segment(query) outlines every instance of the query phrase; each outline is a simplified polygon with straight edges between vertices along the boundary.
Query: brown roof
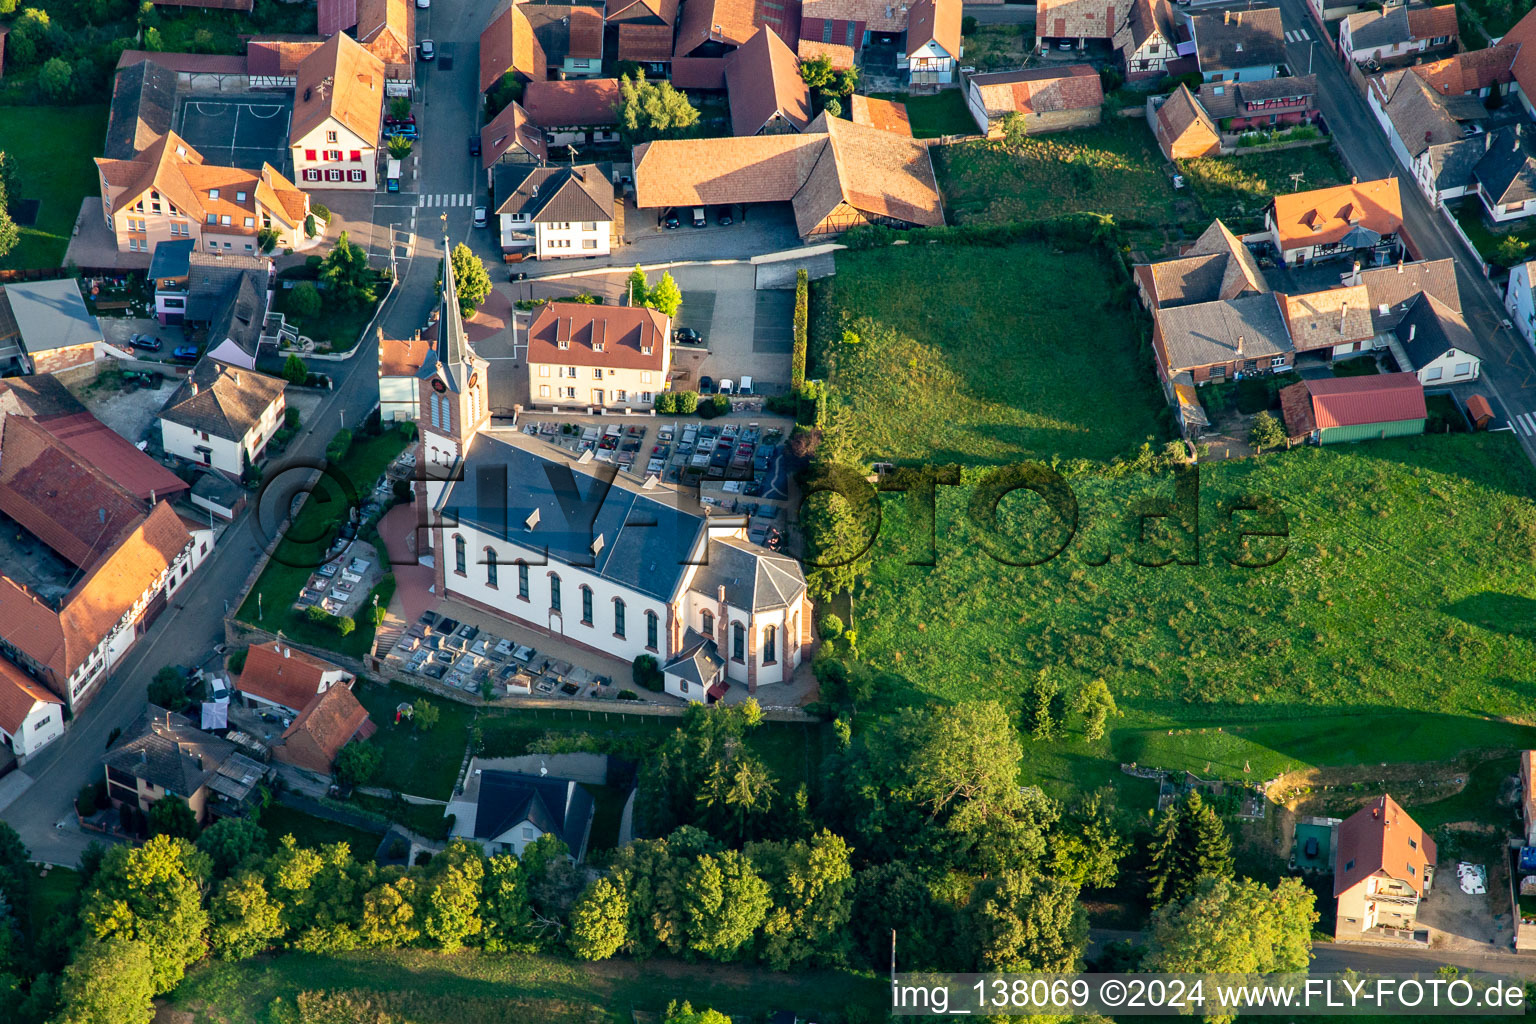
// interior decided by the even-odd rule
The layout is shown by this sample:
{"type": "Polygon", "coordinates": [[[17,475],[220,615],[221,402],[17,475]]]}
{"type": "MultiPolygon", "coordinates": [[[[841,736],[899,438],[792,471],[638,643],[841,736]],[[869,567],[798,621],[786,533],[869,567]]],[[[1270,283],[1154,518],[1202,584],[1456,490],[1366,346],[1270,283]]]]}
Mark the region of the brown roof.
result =
{"type": "Polygon", "coordinates": [[[949,56],[959,58],[961,51],[962,0],[915,0],[909,10],[905,47],[909,53],[928,41],[936,42],[949,56]]]}
{"type": "Polygon", "coordinates": [[[1390,329],[1403,317],[1414,298],[1421,293],[1428,294],[1455,312],[1460,312],[1461,308],[1454,261],[1450,259],[1404,263],[1362,271],[1359,278],[1366,288],[1372,316],[1378,331],[1390,329]]]}
{"type": "Polygon", "coordinates": [[[1304,438],[1317,430],[1312,411],[1312,399],[1305,380],[1281,389],[1278,394],[1284,423],[1288,437],[1295,439],[1304,438]]]}
{"type": "Polygon", "coordinates": [[[1334,889],[1335,898],[1379,871],[1408,884],[1416,893],[1423,895],[1424,867],[1434,865],[1436,858],[1436,844],[1389,795],[1383,795],[1345,820],[1338,827],[1338,842],[1334,889]]]}
{"type": "Polygon", "coordinates": [[[1234,298],[1246,292],[1266,292],[1270,290],[1251,250],[1227,228],[1218,218],[1200,235],[1189,251],[1190,255],[1221,252],[1229,257],[1220,286],[1219,297],[1223,299],[1234,298]]]}
{"type": "MultiPolygon", "coordinates": [[[[341,671],[341,667],[287,645],[272,642],[251,646],[248,650],[244,667],[235,684],[236,690],[299,711],[308,706],[320,691],[323,676],[329,672],[341,671]]],[[[344,685],[350,685],[353,676],[349,673],[344,676],[344,685]]]]}
{"type": "Polygon", "coordinates": [[[379,351],[379,377],[414,377],[423,363],[432,343],[425,338],[407,339],[380,338],[379,351]]]}
{"type": "Polygon", "coordinates": [[[618,59],[642,62],[666,62],[671,60],[673,49],[673,28],[672,24],[660,25],[621,23],[618,29],[618,59]]]}
{"type": "Polygon", "coordinates": [[[316,38],[312,40],[265,37],[248,40],[246,57],[249,75],[264,77],[286,77],[295,76],[302,61],[321,47],[325,40],[316,38]]]}
{"type": "Polygon", "coordinates": [[[531,81],[525,87],[521,105],[532,123],[547,130],[569,127],[591,127],[616,125],[618,119],[616,108],[620,102],[619,81],[612,78],[557,81],[531,81]]]}
{"type": "Polygon", "coordinates": [[[604,17],[601,8],[586,6],[572,6],[569,16],[567,43],[565,56],[600,60],[603,54],[604,17]]]}
{"type": "Polygon", "coordinates": [[[1125,17],[1129,4],[1123,0],[1039,0],[1036,15],[1036,32],[1040,38],[1089,38],[1110,40],[1125,17]]]}
{"type": "Polygon", "coordinates": [[[27,717],[38,702],[61,704],[62,700],[53,694],[4,656],[0,654],[0,729],[14,736],[21,731],[27,717]]]}
{"type": "Polygon", "coordinates": [[[683,57],[710,41],[739,46],[751,38],[759,25],[756,18],[757,0],[688,0],[683,6],[677,34],[675,53],[683,57]]]}
{"type": "Polygon", "coordinates": [[[206,357],[196,363],[188,377],[173,394],[160,414],[162,419],[233,441],[240,441],[282,395],[287,385],[281,379],[206,357]]]}
{"type": "MultiPolygon", "coordinates": [[[[52,438],[61,442],[84,461],[104,474],[120,487],[144,501],[171,497],[190,486],[170,470],[111,429],[82,407],[78,412],[59,415],[39,415],[36,420],[52,438]]],[[[9,384],[27,378],[11,378],[9,384]]]]}
{"type": "Polygon", "coordinates": [[[607,16],[607,21],[614,23],[636,22],[641,23],[653,23],[671,26],[676,22],[679,4],[679,0],[612,0],[607,16]]]}
{"type": "Polygon", "coordinates": [[[825,56],[834,70],[844,70],[855,66],[857,53],[852,46],[839,43],[826,43],[818,39],[813,40],[802,38],[797,41],[796,47],[797,55],[803,60],[825,56]]]}
{"type": "Polygon", "coordinates": [[[182,6],[216,10],[233,10],[249,14],[253,10],[254,0],[154,0],[155,6],[182,6]]]}
{"type": "Polygon", "coordinates": [[[1527,96],[1536,95],[1536,9],[1526,13],[1500,40],[1501,45],[1513,45],[1519,48],[1513,64],[1513,78],[1520,84],[1522,91],[1527,96]]]}
{"type": "Polygon", "coordinates": [[[1403,220],[1399,184],[1396,178],[1350,184],[1274,197],[1272,211],[1282,250],[1305,246],[1334,243],[1340,240],[1358,223],[1382,235],[1394,233],[1401,229],[1403,220]]]}
{"type": "Polygon", "coordinates": [[[638,145],[634,151],[634,172],[637,206],[644,208],[672,207],[717,204],[789,201],[797,193],[826,143],[825,136],[785,134],[719,139],[666,140],[638,145]]]}
{"type": "Polygon", "coordinates": [[[553,301],[543,306],[529,327],[526,363],[560,364],[660,371],[665,366],[669,324],[668,317],[655,310],[643,307],[614,307],[553,301]]]}
{"type": "Polygon", "coordinates": [[[120,55],[117,68],[122,69],[146,60],[173,71],[197,74],[218,74],[243,75],[248,70],[245,56],[205,54],[173,53],[154,51],[125,50],[120,55]]]}
{"type": "Polygon", "coordinates": [[[1103,102],[1102,84],[1097,70],[1090,65],[1079,64],[1022,71],[972,75],[970,81],[979,94],[989,118],[1000,118],[1011,112],[1033,114],[1099,107],[1103,102]]]}
{"type": "Polygon", "coordinates": [[[290,140],[297,145],[329,118],[334,118],[372,147],[377,145],[384,102],[384,67],[382,61],[345,34],[337,34],[303,60],[298,70],[290,140]]]}
{"type": "Polygon", "coordinates": [[[1324,379],[1305,381],[1312,399],[1314,419],[1319,429],[1421,419],[1427,416],[1423,387],[1414,373],[1401,372],[1389,374],[1324,379]]]}
{"type": "Polygon", "coordinates": [[[1282,295],[1282,308],[1296,351],[1303,351],[1368,340],[1375,334],[1369,309],[1369,301],[1364,285],[1354,285],[1299,295],[1282,295]]]}
{"type": "Polygon", "coordinates": [[[1514,65],[1520,46],[1502,41],[1499,45],[1485,49],[1460,53],[1446,59],[1413,66],[1411,70],[1422,78],[1440,95],[1459,95],[1478,91],[1502,84],[1507,84],[1514,80],[1514,65]]]}
{"type": "Polygon", "coordinates": [[[1219,149],[1220,138],[1215,124],[1185,84],[1180,84],[1177,90],[1156,109],[1156,135],[1164,154],[1171,159],[1175,158],[1175,147],[1193,146],[1199,151],[1219,149]]]}
{"type": "Polygon", "coordinates": [[[376,730],[367,713],[348,686],[337,685],[312,698],[282,736],[283,743],[274,748],[273,755],[279,760],[321,774],[329,774],[340,750],[354,738],[367,739],[376,730]]]}
{"type": "Polygon", "coordinates": [[[912,133],[909,117],[905,105],[897,102],[855,94],[849,97],[849,117],[854,123],[910,137],[912,133]]]}
{"type": "Polygon", "coordinates": [[[725,73],[725,58],[719,57],[700,58],[673,56],[670,67],[672,85],[679,89],[704,90],[722,90],[726,88],[725,73]]]}
{"type": "Polygon", "coordinates": [[[357,40],[371,53],[387,64],[414,64],[414,6],[411,0],[356,0],[357,20],[357,40]]]}
{"type": "Polygon", "coordinates": [[[507,72],[512,71],[529,81],[542,81],[547,73],[545,53],[520,5],[513,4],[493,18],[480,35],[479,80],[481,92],[486,92],[495,86],[507,72]]]}
{"type": "Polygon", "coordinates": [[[799,131],[805,128],[812,116],[809,88],[801,77],[795,53],[771,30],[763,27],[748,41],[726,58],[726,77],[733,132],[737,136],[755,136],[777,118],[799,131]]]}
{"type": "Polygon", "coordinates": [[[801,13],[801,36],[819,39],[822,20],[862,23],[872,32],[903,32],[907,29],[908,10],[902,3],[893,3],[888,0],[804,0],[801,13]],[[806,25],[807,18],[814,23],[810,26],[806,25]]]}
{"type": "Polygon", "coordinates": [[[1154,34],[1161,36],[1170,46],[1176,46],[1178,39],[1171,4],[1166,0],[1132,0],[1128,15],[1116,32],[1114,42],[1124,59],[1128,59],[1154,34]]]}
{"type": "Polygon", "coordinates": [[[1189,26],[1196,42],[1200,71],[1209,71],[1283,63],[1285,42],[1281,13],[1275,6],[1194,14],[1189,17],[1189,26]]]}
{"type": "Polygon", "coordinates": [[[515,146],[520,147],[538,160],[547,160],[548,154],[544,132],[533,123],[522,106],[514,100],[481,129],[483,167],[489,169],[506,153],[515,146]]]}
{"type": "Polygon", "coordinates": [[[357,0],[317,0],[317,30],[325,37],[356,27],[358,20],[357,9],[358,5],[357,0]]]}
{"type": "Polygon", "coordinates": [[[1425,40],[1448,36],[1453,41],[1458,37],[1458,19],[1455,4],[1447,4],[1438,6],[1409,5],[1407,9],[1408,22],[1412,38],[1425,40]]]}

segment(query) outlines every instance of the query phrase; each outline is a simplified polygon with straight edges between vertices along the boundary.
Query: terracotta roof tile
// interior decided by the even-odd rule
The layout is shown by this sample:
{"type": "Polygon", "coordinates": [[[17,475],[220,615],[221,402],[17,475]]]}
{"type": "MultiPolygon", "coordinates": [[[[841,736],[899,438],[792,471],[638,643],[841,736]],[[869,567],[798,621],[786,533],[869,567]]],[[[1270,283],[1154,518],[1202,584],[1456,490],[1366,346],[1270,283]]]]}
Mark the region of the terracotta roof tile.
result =
{"type": "Polygon", "coordinates": [[[564,127],[592,127],[617,125],[616,107],[620,101],[619,80],[611,78],[529,82],[524,90],[522,106],[531,122],[548,131],[564,127]]]}
{"type": "Polygon", "coordinates": [[[481,129],[483,167],[489,169],[514,147],[520,148],[539,161],[548,160],[547,142],[543,131],[533,123],[522,106],[514,100],[481,129]]]}
{"type": "Polygon", "coordinates": [[[507,72],[511,71],[532,82],[542,81],[547,73],[545,54],[526,15],[519,5],[513,4],[493,18],[480,35],[479,79],[481,92],[486,92],[493,88],[507,72]]]}
{"type": "Polygon", "coordinates": [[[216,74],[241,75],[247,72],[247,62],[244,56],[205,54],[171,53],[156,51],[125,50],[121,54],[117,65],[119,69],[147,60],[173,71],[197,74],[216,74]]]}
{"type": "Polygon", "coordinates": [[[340,750],[354,738],[365,739],[373,734],[375,728],[366,711],[348,686],[338,685],[311,699],[283,735],[283,743],[274,749],[273,754],[277,759],[320,774],[329,774],[340,750]]]}
{"type": "MultiPolygon", "coordinates": [[[[892,3],[887,0],[804,0],[801,12],[801,39],[812,36],[806,23],[806,19],[816,19],[819,30],[821,21],[847,22],[862,23],[870,32],[885,33],[905,32],[907,25],[908,11],[899,3],[892,3]]],[[[818,31],[813,38],[820,38],[818,31]]]]}
{"type": "Polygon", "coordinates": [[[357,14],[357,39],[367,50],[386,64],[414,64],[414,6],[411,0],[356,0],[357,14]]]}
{"type": "Polygon", "coordinates": [[[915,0],[909,10],[905,45],[909,53],[928,41],[936,42],[951,57],[959,58],[961,51],[962,0],[915,0]]]}
{"type": "Polygon", "coordinates": [[[987,73],[971,76],[970,80],[978,91],[989,118],[998,118],[1015,111],[1027,114],[1036,114],[1097,107],[1103,104],[1102,85],[1097,70],[1086,63],[1061,67],[999,73],[987,73]]]}
{"type": "Polygon", "coordinates": [[[1343,238],[1357,222],[1382,235],[1399,232],[1403,221],[1399,184],[1395,177],[1375,181],[1344,185],[1275,197],[1272,203],[1272,214],[1283,250],[1304,246],[1333,243],[1343,238]]]}
{"type": "Polygon", "coordinates": [[[1036,17],[1036,31],[1041,38],[1100,39],[1111,40],[1126,17],[1130,4],[1128,0],[1039,0],[1036,17]]]}
{"type": "Polygon", "coordinates": [[[607,15],[607,20],[612,23],[653,23],[671,26],[676,22],[679,4],[679,0],[611,0],[610,9],[607,15]]]}
{"type": "Polygon", "coordinates": [[[1306,294],[1282,296],[1282,308],[1295,349],[1302,351],[1371,340],[1375,333],[1369,309],[1369,300],[1366,287],[1362,284],[1329,289],[1306,294]]]}
{"type": "Polygon", "coordinates": [[[819,39],[811,40],[802,37],[796,44],[797,55],[803,60],[825,56],[833,69],[844,70],[855,66],[857,53],[854,47],[844,44],[823,42],[819,39]]]}
{"type": "Polygon", "coordinates": [[[1429,40],[1442,37],[1449,37],[1453,42],[1459,34],[1457,12],[1454,3],[1436,6],[1410,5],[1407,9],[1407,16],[1412,38],[1419,40],[1429,40]]]}
{"type": "MultiPolygon", "coordinates": [[[[268,642],[252,645],[248,650],[244,667],[234,686],[239,691],[299,711],[308,706],[319,693],[324,676],[328,673],[342,671],[341,667],[285,644],[268,642]]],[[[354,677],[349,672],[343,675],[344,684],[349,685],[354,677]]]]}
{"type": "Polygon", "coordinates": [[[44,687],[4,656],[0,656],[0,729],[14,736],[20,732],[28,716],[38,702],[56,704],[63,704],[62,700],[44,687]]]}
{"type": "Polygon", "coordinates": [[[397,339],[381,338],[379,348],[379,376],[384,377],[414,377],[424,361],[432,342],[424,338],[408,339],[397,339]]]}
{"type": "Polygon", "coordinates": [[[1514,80],[1514,64],[1521,47],[1506,41],[1494,47],[1461,53],[1446,59],[1413,66],[1411,70],[1425,80],[1436,93],[1447,96],[1477,92],[1495,85],[1506,85],[1514,80]]]}
{"type": "MultiPolygon", "coordinates": [[[[1343,821],[1337,828],[1338,843],[1333,894],[1338,896],[1379,871],[1408,884],[1418,895],[1424,893],[1425,867],[1435,865],[1437,845],[1389,795],[1384,795],[1343,821]]],[[[1378,378],[1354,378],[1359,381],[1378,378]]]]}
{"type": "Polygon", "coordinates": [[[809,88],[801,77],[795,53],[771,30],[762,28],[750,40],[726,58],[726,77],[733,132],[739,136],[757,135],[777,119],[800,131],[808,125],[812,117],[809,88]]]}
{"type": "Polygon", "coordinates": [[[618,59],[642,62],[670,62],[673,50],[673,25],[619,24],[618,33],[618,59]]]}
{"type": "Polygon", "coordinates": [[[323,39],[297,40],[270,38],[252,38],[247,45],[247,58],[249,75],[264,77],[290,77],[295,76],[301,63],[323,45],[323,39]]]}
{"type": "Polygon", "coordinates": [[[1518,47],[1513,66],[1513,78],[1520,84],[1522,92],[1527,96],[1536,95],[1536,8],[1525,14],[1500,40],[1501,45],[1512,45],[1518,47]]]}
{"type": "Polygon", "coordinates": [[[661,371],[668,362],[669,319],[658,311],[643,307],[613,307],[553,301],[541,307],[529,328],[526,362],[591,366],[661,371]]]}
{"type": "Polygon", "coordinates": [[[722,90],[726,88],[725,73],[725,57],[680,57],[674,56],[670,65],[671,82],[676,88],[688,90],[722,90]]]}
{"type": "Polygon", "coordinates": [[[849,97],[849,108],[850,118],[854,123],[910,137],[912,132],[906,107],[902,103],[855,94],[849,97]]]}
{"type": "Polygon", "coordinates": [[[683,6],[676,41],[676,56],[686,56],[710,41],[738,46],[744,44],[755,32],[759,25],[756,15],[758,10],[757,0],[688,0],[683,6]]]}
{"type": "Polygon", "coordinates": [[[300,143],[329,118],[334,118],[370,146],[377,146],[384,101],[384,67],[382,61],[345,34],[337,34],[304,59],[298,70],[290,139],[293,144],[300,143]]]}
{"type": "Polygon", "coordinates": [[[321,35],[328,37],[355,27],[358,22],[358,0],[317,0],[317,29],[321,35]]]}

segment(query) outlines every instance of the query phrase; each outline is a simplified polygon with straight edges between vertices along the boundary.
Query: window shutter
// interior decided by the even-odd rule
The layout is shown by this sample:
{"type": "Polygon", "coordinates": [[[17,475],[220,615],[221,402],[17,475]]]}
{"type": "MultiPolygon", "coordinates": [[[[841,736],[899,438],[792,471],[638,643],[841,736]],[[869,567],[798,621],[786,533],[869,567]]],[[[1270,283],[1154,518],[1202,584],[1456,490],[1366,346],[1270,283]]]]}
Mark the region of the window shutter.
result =
{"type": "Polygon", "coordinates": [[[361,151],[350,151],[350,160],[353,162],[361,162],[361,151]]]}
{"type": "Polygon", "coordinates": [[[316,151],[312,149],[306,149],[305,153],[306,155],[306,159],[313,162],[316,158],[316,151]]]}

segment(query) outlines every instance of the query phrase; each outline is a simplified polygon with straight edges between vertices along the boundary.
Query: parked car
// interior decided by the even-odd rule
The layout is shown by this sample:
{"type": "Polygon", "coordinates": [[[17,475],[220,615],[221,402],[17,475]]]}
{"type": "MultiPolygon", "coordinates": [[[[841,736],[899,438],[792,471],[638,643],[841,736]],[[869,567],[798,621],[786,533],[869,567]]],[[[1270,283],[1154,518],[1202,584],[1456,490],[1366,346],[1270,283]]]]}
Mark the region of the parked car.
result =
{"type": "Polygon", "coordinates": [[[487,208],[484,206],[475,206],[473,216],[473,226],[477,228],[483,228],[487,226],[487,208]]]}
{"type": "Polygon", "coordinates": [[[509,271],[508,280],[513,282],[526,280],[528,275],[524,272],[514,270],[510,272],[509,271]]]}
{"type": "Polygon", "coordinates": [[[680,222],[678,214],[674,211],[667,214],[664,220],[664,227],[668,230],[675,229],[680,226],[680,222]]]}
{"type": "Polygon", "coordinates": [[[1063,51],[1071,51],[1074,47],[1070,40],[1063,40],[1058,43],[1058,50],[1063,51]]]}
{"type": "Polygon", "coordinates": [[[715,383],[712,377],[704,375],[699,378],[699,393],[703,395],[713,394],[715,387],[715,383]]]}
{"type": "Polygon", "coordinates": [[[707,220],[703,207],[697,207],[692,209],[692,226],[696,228],[702,228],[707,226],[707,220]]]}
{"type": "Polygon", "coordinates": [[[717,223],[722,226],[729,226],[733,224],[734,220],[730,208],[726,207],[718,214],[717,223]]]}
{"type": "Polygon", "coordinates": [[[413,113],[401,118],[390,115],[384,115],[383,123],[387,131],[390,127],[405,125],[415,126],[416,122],[413,113]]]}
{"type": "Polygon", "coordinates": [[[687,344],[699,344],[703,341],[702,337],[698,331],[692,328],[686,327],[681,327],[674,330],[673,340],[678,343],[687,344]]]}
{"type": "Polygon", "coordinates": [[[173,358],[177,360],[192,361],[198,358],[199,351],[196,345],[182,345],[175,348],[172,354],[173,358]]]}
{"type": "Polygon", "coordinates": [[[418,9],[428,9],[430,6],[430,0],[415,0],[415,4],[418,9]]]}
{"type": "Polygon", "coordinates": [[[159,351],[163,347],[161,340],[152,336],[145,334],[134,334],[130,339],[130,347],[150,351],[159,351]]]}
{"type": "Polygon", "coordinates": [[[479,135],[471,135],[468,140],[469,155],[472,157],[480,157],[482,150],[482,142],[479,135]]]}
{"type": "MultiPolygon", "coordinates": [[[[425,62],[433,61],[436,57],[435,42],[430,39],[423,39],[420,43],[420,59],[425,62]]],[[[418,5],[422,5],[420,0],[418,0],[418,5]]]]}

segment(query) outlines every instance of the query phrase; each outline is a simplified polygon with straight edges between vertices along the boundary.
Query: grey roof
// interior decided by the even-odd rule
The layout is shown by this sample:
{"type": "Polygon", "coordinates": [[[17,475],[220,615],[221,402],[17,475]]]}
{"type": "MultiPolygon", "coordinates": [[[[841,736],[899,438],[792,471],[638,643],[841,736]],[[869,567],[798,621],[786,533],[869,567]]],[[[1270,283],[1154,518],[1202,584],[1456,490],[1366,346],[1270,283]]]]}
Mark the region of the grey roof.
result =
{"type": "Polygon", "coordinates": [[[1284,44],[1281,14],[1278,8],[1268,7],[1198,14],[1189,18],[1201,71],[1226,70],[1284,63],[1284,44]]]}
{"type": "Polygon", "coordinates": [[[1247,291],[1266,292],[1270,290],[1251,250],[1227,228],[1221,220],[1217,219],[1199,236],[1189,254],[1225,253],[1229,258],[1224,270],[1219,298],[1234,298],[1247,291]]]}
{"type": "Polygon", "coordinates": [[[72,278],[58,280],[7,284],[5,291],[25,348],[32,353],[100,342],[104,338],[95,317],[89,313],[76,280],[72,278]]]}
{"type": "MultiPolygon", "coordinates": [[[[1463,138],[1461,124],[1447,107],[1446,98],[1439,95],[1417,74],[1406,68],[1383,74],[1377,87],[1386,93],[1384,109],[1395,132],[1410,156],[1417,158],[1427,147],[1455,142],[1463,138]]],[[[1481,104],[1474,100],[1482,114],[1481,104]]]]}
{"type": "Polygon", "coordinates": [[[546,834],[554,834],[564,841],[572,856],[579,856],[587,828],[593,816],[594,802],[590,793],[573,781],[550,776],[539,776],[487,768],[480,773],[474,835],[478,839],[492,839],[528,820],[546,834]]]}
{"type": "Polygon", "coordinates": [[[191,370],[187,378],[170,397],[159,417],[228,440],[240,441],[261,418],[269,406],[281,396],[286,387],[286,381],[252,370],[241,368],[204,356],[191,370]]]}
{"type": "Polygon", "coordinates": [[[518,5],[527,18],[551,68],[563,63],[570,51],[570,15],[573,8],[584,7],[595,8],[600,18],[604,15],[605,4],[601,3],[554,3],[543,0],[530,0],[518,5]]]}
{"type": "Polygon", "coordinates": [[[1223,298],[1235,298],[1245,293],[1262,293],[1270,290],[1250,250],[1226,228],[1220,220],[1215,220],[1200,236],[1183,257],[1145,266],[1145,273],[1150,276],[1157,305],[1162,308],[1216,301],[1223,298]]]}
{"type": "Polygon", "coordinates": [[[156,245],[151,261],[149,275],[152,280],[186,277],[189,275],[191,262],[190,258],[195,246],[194,240],[189,239],[170,241],[161,241],[156,245]]]}
{"type": "Polygon", "coordinates": [[[1460,314],[1427,295],[1421,295],[1414,301],[1394,329],[1415,369],[1423,367],[1453,349],[1464,352],[1473,352],[1474,344],[1472,332],[1460,314]]]}
{"type": "Polygon", "coordinates": [[[1364,11],[1350,15],[1344,21],[1349,25],[1352,49],[1357,50],[1407,42],[1412,38],[1406,6],[1394,6],[1385,13],[1378,11],[1364,11]]]}
{"type": "Polygon", "coordinates": [[[1286,76],[1253,81],[1242,81],[1234,86],[1245,102],[1254,102],[1295,97],[1313,96],[1317,93],[1316,75],[1304,75],[1302,76],[1286,76]]]}
{"type": "Polygon", "coordinates": [[[710,538],[706,550],[707,564],[700,566],[689,588],[712,599],[724,587],[727,604],[752,612],[785,607],[800,598],[805,588],[805,580],[798,561],[746,541],[730,538],[710,538]]]}
{"type": "Polygon", "coordinates": [[[241,274],[234,289],[230,290],[220,312],[209,328],[210,347],[225,339],[231,340],[243,351],[254,359],[257,353],[262,326],[266,310],[266,271],[246,272],[241,274]]]}
{"type": "Polygon", "coordinates": [[[521,446],[515,434],[505,439],[490,431],[476,434],[464,458],[460,478],[448,485],[439,502],[444,514],[504,540],[547,553],[549,560],[577,567],[659,600],[671,600],[706,525],[704,515],[691,513],[630,489],[616,479],[610,485],[587,472],[587,467],[550,459],[521,446]],[[539,515],[532,531],[524,526],[535,510],[539,515]],[[599,535],[604,543],[594,556],[591,548],[599,535]]]}
{"type": "Polygon", "coordinates": [[[1169,362],[1168,369],[1173,372],[1195,367],[1289,353],[1293,348],[1277,297],[1271,293],[1159,310],[1156,316],[1169,362]]]}
{"type": "MultiPolygon", "coordinates": [[[[438,335],[437,344],[428,350],[416,377],[425,380],[439,375],[450,391],[458,392],[464,385],[471,373],[469,362],[470,352],[458,299],[451,258],[442,260],[442,283],[437,326],[438,335]]],[[[452,249],[445,232],[443,253],[451,253],[452,249]]]]}
{"type": "Polygon", "coordinates": [[[130,160],[170,130],[175,108],[177,73],[146,59],[117,72],[114,84],[103,156],[109,159],[130,160]]]}
{"type": "Polygon", "coordinates": [[[219,472],[206,472],[201,474],[191,489],[191,495],[210,500],[224,508],[232,508],[244,495],[245,490],[219,472]]]}
{"type": "Polygon", "coordinates": [[[1418,295],[1428,293],[1449,309],[1459,311],[1461,307],[1454,260],[1449,259],[1411,263],[1400,263],[1392,266],[1361,271],[1358,282],[1365,285],[1370,304],[1374,331],[1378,333],[1391,329],[1402,319],[1418,295]]]}
{"type": "Polygon", "coordinates": [[[663,667],[664,672],[678,676],[702,687],[707,682],[716,680],[725,662],[719,655],[715,641],[690,627],[685,634],[681,648],[663,667]]]}
{"type": "Polygon", "coordinates": [[[1428,160],[1434,186],[1439,190],[1443,190],[1464,187],[1470,183],[1473,171],[1486,152],[1487,136],[1482,134],[1448,143],[1429,146],[1428,160]]]}
{"type": "Polygon", "coordinates": [[[113,748],[104,756],[103,762],[109,767],[143,780],[184,798],[192,796],[215,775],[219,768],[237,749],[234,743],[198,730],[188,718],[149,704],[113,748]]]}
{"type": "Polygon", "coordinates": [[[0,415],[8,413],[32,417],[49,417],[61,415],[72,415],[86,411],[86,407],[53,375],[45,373],[8,378],[0,382],[0,415]]]}
{"type": "Polygon", "coordinates": [[[1518,125],[1495,131],[1487,143],[1487,150],[1474,169],[1473,176],[1494,205],[1499,205],[1527,201],[1536,197],[1536,141],[1518,125]]]}
{"type": "Polygon", "coordinates": [[[538,166],[527,164],[497,164],[495,174],[495,195],[504,198],[495,211],[499,214],[521,214],[536,222],[612,221],[614,217],[613,185],[597,165],[568,166],[538,166]]]}
{"type": "Polygon", "coordinates": [[[189,257],[188,290],[185,314],[187,320],[200,323],[211,323],[222,314],[227,297],[238,287],[240,278],[249,271],[269,272],[267,262],[261,258],[239,254],[221,255],[193,250],[189,257]]]}

